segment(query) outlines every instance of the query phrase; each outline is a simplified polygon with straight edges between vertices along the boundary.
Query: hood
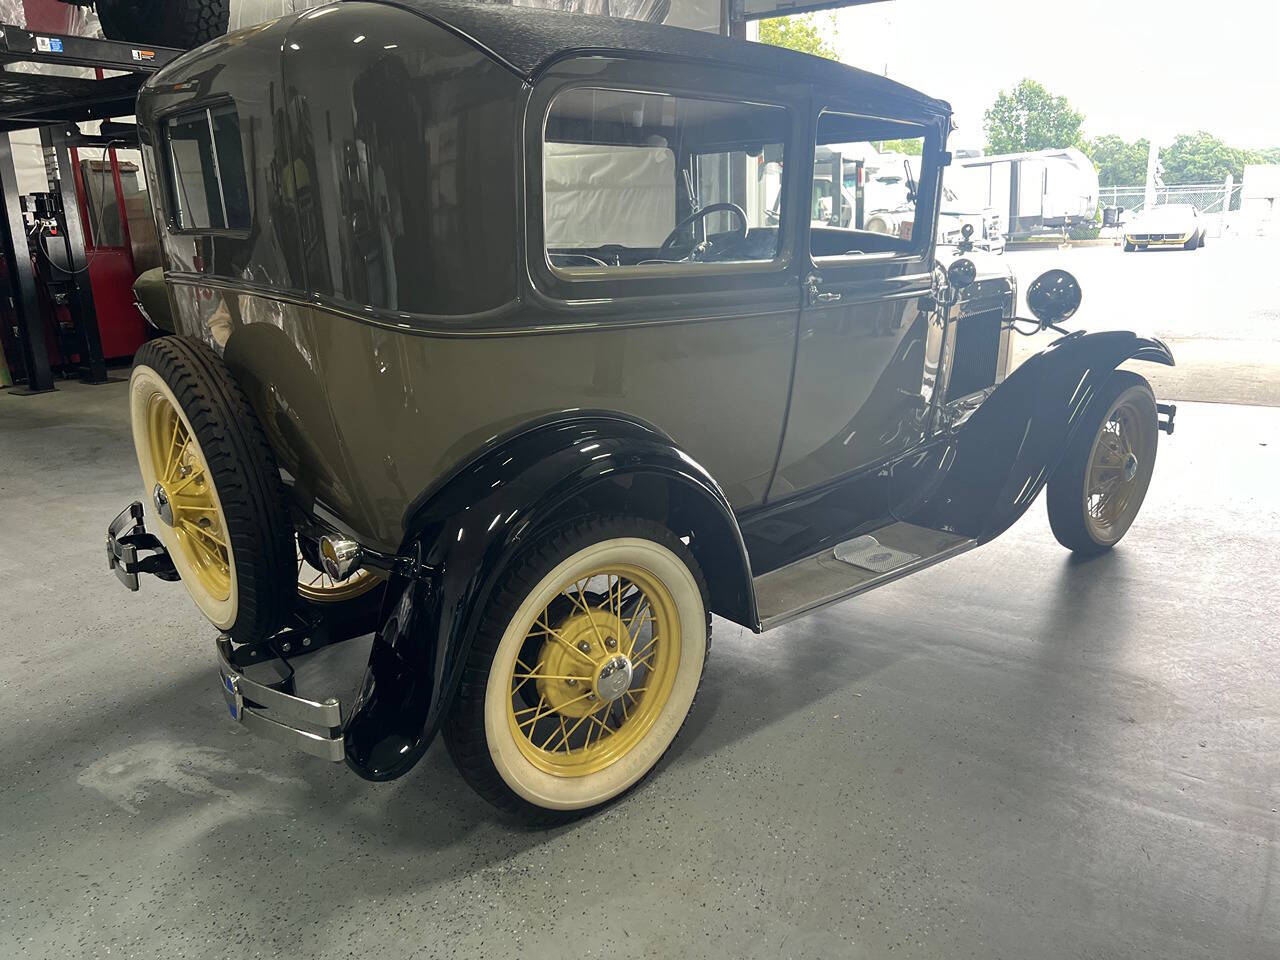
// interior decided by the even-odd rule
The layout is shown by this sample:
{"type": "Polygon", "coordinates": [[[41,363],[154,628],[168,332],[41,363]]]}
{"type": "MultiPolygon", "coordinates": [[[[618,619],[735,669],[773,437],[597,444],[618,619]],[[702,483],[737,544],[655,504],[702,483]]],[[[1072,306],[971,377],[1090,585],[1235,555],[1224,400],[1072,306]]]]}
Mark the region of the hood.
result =
{"type": "Polygon", "coordinates": [[[1137,215],[1127,225],[1130,230],[1138,229],[1161,232],[1166,231],[1189,231],[1194,228],[1194,217],[1190,210],[1155,207],[1137,215]]]}

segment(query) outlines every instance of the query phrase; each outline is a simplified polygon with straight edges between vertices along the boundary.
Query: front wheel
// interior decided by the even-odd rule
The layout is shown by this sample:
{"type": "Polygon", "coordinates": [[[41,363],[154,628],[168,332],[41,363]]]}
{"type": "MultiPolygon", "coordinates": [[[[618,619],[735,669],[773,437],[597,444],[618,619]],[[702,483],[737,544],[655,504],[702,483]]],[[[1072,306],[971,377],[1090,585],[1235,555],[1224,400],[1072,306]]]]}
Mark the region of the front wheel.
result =
{"type": "Polygon", "coordinates": [[[1062,461],[1047,485],[1048,518],[1057,541],[1075,553],[1086,556],[1101,554],[1121,540],[1138,514],[1151,480],[1157,449],[1157,412],[1152,388],[1142,376],[1126,371],[1115,371],[1093,402],[1088,420],[1081,424],[1062,461]]]}
{"type": "Polygon", "coordinates": [[[547,826],[568,820],[619,797],[653,769],[683,726],[698,690],[711,638],[706,588],[699,567],[683,542],[662,525],[630,516],[571,521],[548,536],[518,559],[497,590],[478,632],[443,736],[459,772],[475,790],[500,809],[532,825],[547,826]]]}

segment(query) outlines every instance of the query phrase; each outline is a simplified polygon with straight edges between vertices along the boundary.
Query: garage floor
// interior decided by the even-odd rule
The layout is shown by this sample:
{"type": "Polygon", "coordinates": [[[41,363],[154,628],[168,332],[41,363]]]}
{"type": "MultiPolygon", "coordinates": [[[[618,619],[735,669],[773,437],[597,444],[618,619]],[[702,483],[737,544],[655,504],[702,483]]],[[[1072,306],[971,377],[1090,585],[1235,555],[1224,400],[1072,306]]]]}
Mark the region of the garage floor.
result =
{"type": "Polygon", "coordinates": [[[152,582],[130,596],[105,569],[101,536],[110,517],[139,492],[120,386],[69,386],[43,397],[0,396],[0,688],[0,957],[52,957],[609,957],[1276,958],[1280,939],[1280,409],[1183,404],[1175,438],[1164,439],[1153,489],[1130,538],[1111,556],[1075,565],[1051,538],[1041,506],[996,544],[760,638],[718,621],[713,661],[691,722],[657,776],[621,804],[576,826],[548,833],[513,832],[465,789],[439,746],[406,779],[379,786],[247,735],[226,718],[212,663],[212,634],[178,586],[152,582]]]}

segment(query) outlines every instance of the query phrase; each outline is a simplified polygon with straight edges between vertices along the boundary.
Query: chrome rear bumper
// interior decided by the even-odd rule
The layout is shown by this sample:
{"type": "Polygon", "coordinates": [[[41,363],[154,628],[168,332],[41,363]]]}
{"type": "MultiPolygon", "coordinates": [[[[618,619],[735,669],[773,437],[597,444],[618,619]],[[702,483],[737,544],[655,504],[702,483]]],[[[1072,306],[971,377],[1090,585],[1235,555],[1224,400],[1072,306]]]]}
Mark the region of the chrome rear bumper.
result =
{"type": "Polygon", "coordinates": [[[322,759],[336,762],[344,760],[345,752],[340,702],[334,697],[318,702],[287,693],[273,686],[251,679],[243,671],[245,666],[237,663],[237,651],[233,650],[230,639],[224,635],[218,638],[217,647],[222,692],[232,718],[253,732],[322,759]]]}

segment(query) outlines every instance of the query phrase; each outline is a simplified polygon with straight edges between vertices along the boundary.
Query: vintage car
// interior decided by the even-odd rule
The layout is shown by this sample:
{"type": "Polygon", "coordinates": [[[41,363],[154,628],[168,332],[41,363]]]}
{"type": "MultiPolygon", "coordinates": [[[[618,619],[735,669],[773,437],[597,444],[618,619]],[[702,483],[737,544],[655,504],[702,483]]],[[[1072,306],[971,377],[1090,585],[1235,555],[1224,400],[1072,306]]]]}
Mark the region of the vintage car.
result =
{"type": "Polygon", "coordinates": [[[1173,364],[1165,345],[1129,332],[1067,333],[1057,326],[1077,308],[1081,291],[1069,274],[1052,270],[1027,289],[1033,321],[1017,319],[1011,273],[960,247],[934,252],[950,107],[880,76],[782,49],[645,23],[440,0],[336,3],[223,37],[165,66],[142,89],[137,111],[176,333],[147,343],[136,356],[128,401],[148,508],[133,503],[109,526],[109,563],[130,588],[146,573],[181,582],[215,629],[222,690],[234,721],[379,781],[404,775],[440,733],[464,779],[499,808],[533,823],[556,823],[619,797],[656,765],[689,715],[707,660],[713,613],[758,633],[986,544],[1015,522],[1045,488],[1055,536],[1081,555],[1108,550],[1129,530],[1152,477],[1158,432],[1173,420],[1142,377],[1115,369],[1129,359],[1173,364]],[[906,236],[810,224],[814,155],[828,144],[917,139],[922,165],[906,236]],[[347,703],[301,684],[294,672],[316,648],[373,634],[366,669],[347,703]],[[1010,374],[1010,337],[1049,326],[1065,334],[1010,374]]]}
{"type": "Polygon", "coordinates": [[[1207,228],[1196,207],[1191,204],[1159,204],[1136,213],[1124,226],[1123,239],[1123,248],[1126,252],[1164,246],[1192,250],[1204,247],[1207,228]]]}

